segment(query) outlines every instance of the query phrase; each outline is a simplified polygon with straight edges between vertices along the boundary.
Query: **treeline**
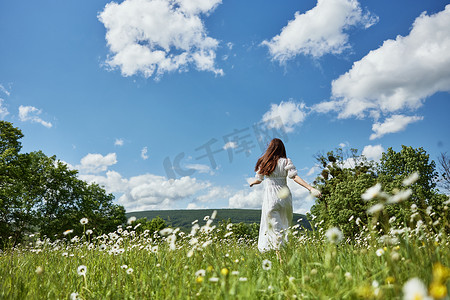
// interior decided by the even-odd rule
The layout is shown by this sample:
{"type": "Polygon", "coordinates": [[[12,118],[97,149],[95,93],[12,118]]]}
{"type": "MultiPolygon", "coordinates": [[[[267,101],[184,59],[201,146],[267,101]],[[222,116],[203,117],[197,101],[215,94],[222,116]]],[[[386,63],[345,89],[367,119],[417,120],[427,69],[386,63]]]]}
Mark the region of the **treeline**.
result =
{"type": "Polygon", "coordinates": [[[313,205],[309,217],[317,227],[328,228],[334,226],[339,227],[347,237],[351,237],[358,233],[364,225],[386,234],[393,225],[402,225],[413,229],[419,221],[433,227],[440,228],[442,223],[447,224],[445,230],[450,232],[448,225],[449,215],[449,196],[444,194],[436,188],[438,182],[442,183],[442,187],[448,187],[448,171],[442,162],[449,162],[448,157],[443,153],[440,159],[441,174],[436,170],[436,165],[423,148],[403,147],[398,153],[391,148],[383,153],[379,163],[369,161],[354,148],[347,152],[340,149],[316,156],[317,161],[321,168],[321,172],[314,183],[317,188],[321,190],[323,196],[313,205]]]}
{"type": "Polygon", "coordinates": [[[105,233],[116,230],[118,224],[126,222],[125,210],[122,206],[113,204],[114,195],[106,193],[104,189],[95,184],[89,184],[77,178],[77,171],[69,169],[67,165],[58,160],[55,156],[49,157],[40,151],[20,154],[22,131],[6,121],[0,121],[0,247],[12,246],[21,242],[26,235],[38,232],[43,236],[53,239],[62,237],[64,231],[71,230],[78,235],[83,233],[83,226],[80,222],[81,218],[86,218],[97,233],[105,233]]]}

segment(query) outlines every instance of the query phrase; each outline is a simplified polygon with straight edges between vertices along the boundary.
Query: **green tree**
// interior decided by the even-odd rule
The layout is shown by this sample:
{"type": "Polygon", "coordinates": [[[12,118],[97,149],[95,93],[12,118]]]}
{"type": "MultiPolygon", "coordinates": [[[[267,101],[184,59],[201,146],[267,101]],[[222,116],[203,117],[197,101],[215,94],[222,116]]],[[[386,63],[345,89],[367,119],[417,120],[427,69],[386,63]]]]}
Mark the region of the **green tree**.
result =
{"type": "Polygon", "coordinates": [[[136,228],[135,230],[137,234],[140,234],[147,230],[150,235],[152,235],[156,232],[158,232],[163,229],[167,227],[166,222],[159,216],[148,221],[146,217],[138,219],[134,222],[131,224],[136,228]]]}
{"type": "Polygon", "coordinates": [[[69,169],[67,165],[57,160],[55,156],[49,157],[40,151],[20,154],[21,145],[19,139],[23,136],[20,130],[8,122],[0,121],[0,179],[0,246],[10,243],[14,244],[20,242],[25,234],[38,231],[50,238],[61,237],[64,230],[73,229],[78,235],[83,233],[84,227],[80,222],[80,218],[89,218],[89,228],[95,228],[95,232],[100,233],[112,231],[126,220],[124,207],[113,204],[114,196],[105,192],[102,188],[95,184],[89,184],[77,178],[77,171],[69,169]]]}
{"type": "Polygon", "coordinates": [[[436,188],[436,184],[438,177],[435,163],[422,147],[416,149],[402,145],[402,149],[397,153],[391,148],[387,149],[383,154],[377,169],[378,177],[378,181],[382,184],[383,190],[394,195],[398,191],[406,188],[402,183],[407,177],[411,176],[414,172],[418,172],[419,178],[415,183],[408,187],[412,189],[412,195],[407,200],[397,204],[387,206],[386,210],[389,216],[395,216],[399,222],[409,223],[412,212],[411,205],[415,204],[417,207],[422,219],[426,220],[428,219],[434,221],[449,214],[444,209],[444,202],[449,198],[439,193],[436,188]],[[427,209],[428,207],[432,208],[433,216],[428,216],[427,209]]]}
{"type": "MultiPolygon", "coordinates": [[[[322,222],[321,227],[327,228],[333,226],[340,227],[346,236],[351,236],[360,231],[355,225],[355,220],[359,218],[365,223],[367,219],[366,211],[369,205],[361,199],[361,195],[366,189],[375,184],[376,178],[373,162],[368,161],[364,156],[358,154],[356,149],[352,149],[348,152],[344,152],[340,147],[334,151],[329,151],[326,155],[322,154],[317,155],[316,159],[322,168],[321,175],[316,178],[315,184],[321,191],[322,197],[317,199],[311,210],[311,214],[315,216],[313,223],[317,223],[322,222]],[[351,218],[354,222],[350,222],[351,218]]],[[[310,215],[309,220],[313,219],[310,215]]]]}

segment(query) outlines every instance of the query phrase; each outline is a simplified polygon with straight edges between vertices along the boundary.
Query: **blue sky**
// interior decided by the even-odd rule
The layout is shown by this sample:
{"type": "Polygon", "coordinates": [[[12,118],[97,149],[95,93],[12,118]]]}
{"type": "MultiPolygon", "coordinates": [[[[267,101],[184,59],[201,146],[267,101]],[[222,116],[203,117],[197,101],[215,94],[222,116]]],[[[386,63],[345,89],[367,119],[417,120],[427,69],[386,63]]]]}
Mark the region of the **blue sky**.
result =
{"type": "MultiPolygon", "coordinates": [[[[450,148],[449,122],[450,100],[450,1],[429,0],[367,1],[344,0],[300,1],[131,0],[118,2],[81,0],[41,1],[0,1],[0,117],[20,128],[25,136],[22,142],[24,152],[41,150],[78,169],[80,178],[103,185],[127,210],[203,208],[260,208],[262,186],[250,189],[247,183],[253,175],[254,164],[263,151],[265,140],[277,136],[284,139],[288,154],[305,180],[312,182],[318,173],[313,155],[339,147],[358,149],[370,159],[378,160],[382,151],[390,147],[398,151],[402,145],[424,148],[433,159],[450,148]]],[[[307,212],[314,202],[305,189],[290,183],[296,212],[307,212]]]]}

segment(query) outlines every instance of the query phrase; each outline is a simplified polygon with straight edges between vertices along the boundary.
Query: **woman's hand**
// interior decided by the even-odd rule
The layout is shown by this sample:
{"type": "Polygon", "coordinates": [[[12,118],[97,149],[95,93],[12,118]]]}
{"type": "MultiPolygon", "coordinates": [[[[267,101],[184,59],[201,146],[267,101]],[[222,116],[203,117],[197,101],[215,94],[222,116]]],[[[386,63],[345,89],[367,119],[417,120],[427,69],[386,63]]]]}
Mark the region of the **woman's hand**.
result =
{"type": "Polygon", "coordinates": [[[321,192],[318,190],[314,188],[312,188],[311,187],[310,192],[314,197],[321,198],[322,196],[321,192]]]}
{"type": "Polygon", "coordinates": [[[250,187],[252,187],[254,185],[262,183],[260,182],[262,181],[256,180],[254,181],[251,183],[250,182],[250,187]]]}

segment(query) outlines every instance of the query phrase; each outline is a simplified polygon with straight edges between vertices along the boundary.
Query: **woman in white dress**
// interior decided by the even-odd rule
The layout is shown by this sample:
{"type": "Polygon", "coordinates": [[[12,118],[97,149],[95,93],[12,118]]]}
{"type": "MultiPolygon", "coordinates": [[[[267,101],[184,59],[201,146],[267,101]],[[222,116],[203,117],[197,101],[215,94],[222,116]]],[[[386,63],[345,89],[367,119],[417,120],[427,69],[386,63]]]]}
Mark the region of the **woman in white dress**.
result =
{"type": "Polygon", "coordinates": [[[266,151],[258,160],[255,167],[256,174],[255,179],[250,185],[251,188],[254,185],[259,184],[265,179],[265,184],[258,244],[258,249],[262,252],[272,249],[277,250],[277,256],[280,248],[285,242],[287,238],[287,231],[292,221],[293,216],[292,203],[292,196],[287,184],[286,176],[294,180],[294,181],[307,189],[315,196],[321,197],[320,192],[312,187],[297,175],[297,171],[291,160],[286,157],[286,152],[283,142],[279,139],[275,138],[270,143],[266,151]]]}

